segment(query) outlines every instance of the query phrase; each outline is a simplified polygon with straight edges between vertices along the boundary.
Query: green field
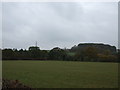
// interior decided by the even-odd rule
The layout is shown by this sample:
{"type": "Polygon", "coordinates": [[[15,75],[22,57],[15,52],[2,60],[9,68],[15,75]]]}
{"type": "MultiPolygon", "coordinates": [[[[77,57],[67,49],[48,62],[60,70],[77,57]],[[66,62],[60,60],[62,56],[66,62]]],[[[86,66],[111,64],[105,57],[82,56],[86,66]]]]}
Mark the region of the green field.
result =
{"type": "Polygon", "coordinates": [[[117,88],[118,80],[118,64],[116,63],[110,63],[92,62],[81,62],[63,61],[3,61],[2,66],[3,64],[3,69],[2,67],[3,73],[3,78],[5,78],[15,80],[17,79],[18,80],[26,85],[27,85],[34,88],[117,88]]]}

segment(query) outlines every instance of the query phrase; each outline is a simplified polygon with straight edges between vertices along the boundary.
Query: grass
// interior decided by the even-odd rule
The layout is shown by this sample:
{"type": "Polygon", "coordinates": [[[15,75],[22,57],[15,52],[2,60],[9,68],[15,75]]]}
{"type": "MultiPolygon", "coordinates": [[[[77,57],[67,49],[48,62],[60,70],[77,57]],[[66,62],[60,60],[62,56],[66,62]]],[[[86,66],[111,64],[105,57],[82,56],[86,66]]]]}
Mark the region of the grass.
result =
{"type": "Polygon", "coordinates": [[[22,61],[3,61],[3,78],[11,79],[14,80],[16,79],[28,86],[35,88],[117,88],[118,82],[118,64],[116,63],[109,63],[91,62],[81,62],[63,61],[24,61],[20,60],[22,61]]]}
{"type": "Polygon", "coordinates": [[[67,55],[73,56],[76,54],[72,52],[70,52],[66,54],[69,54],[67,55]]]}

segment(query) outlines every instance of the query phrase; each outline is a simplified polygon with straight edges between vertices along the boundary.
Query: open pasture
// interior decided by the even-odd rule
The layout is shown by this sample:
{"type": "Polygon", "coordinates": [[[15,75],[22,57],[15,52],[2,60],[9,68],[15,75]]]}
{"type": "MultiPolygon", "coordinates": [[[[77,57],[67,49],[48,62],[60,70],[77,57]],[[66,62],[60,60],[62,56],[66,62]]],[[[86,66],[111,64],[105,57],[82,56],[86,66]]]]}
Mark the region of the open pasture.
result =
{"type": "Polygon", "coordinates": [[[2,63],[3,69],[2,67],[3,72],[3,76],[1,77],[8,79],[16,80],[16,79],[28,86],[35,88],[117,88],[118,82],[118,63],[112,63],[94,62],[81,62],[63,61],[32,61],[28,60],[28,61],[21,60],[19,61],[3,61],[2,63]]]}

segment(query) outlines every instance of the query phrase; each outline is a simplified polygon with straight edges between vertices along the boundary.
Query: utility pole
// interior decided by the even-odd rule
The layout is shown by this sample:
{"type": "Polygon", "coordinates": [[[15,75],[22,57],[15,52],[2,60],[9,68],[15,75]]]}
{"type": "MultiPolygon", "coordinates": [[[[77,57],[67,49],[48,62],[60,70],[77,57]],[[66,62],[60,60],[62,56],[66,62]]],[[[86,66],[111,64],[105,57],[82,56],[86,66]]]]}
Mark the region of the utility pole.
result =
{"type": "Polygon", "coordinates": [[[35,44],[36,46],[37,48],[37,40],[35,44]]]}

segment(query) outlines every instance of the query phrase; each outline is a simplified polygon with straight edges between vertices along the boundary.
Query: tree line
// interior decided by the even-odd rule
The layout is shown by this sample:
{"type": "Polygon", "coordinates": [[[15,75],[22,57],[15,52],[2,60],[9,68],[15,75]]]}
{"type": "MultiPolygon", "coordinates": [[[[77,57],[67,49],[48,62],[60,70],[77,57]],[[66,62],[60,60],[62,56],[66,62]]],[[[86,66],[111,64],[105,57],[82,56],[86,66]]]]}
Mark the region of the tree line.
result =
{"type": "Polygon", "coordinates": [[[3,49],[2,52],[2,60],[54,60],[71,61],[88,61],[95,62],[93,61],[98,62],[117,62],[119,61],[119,57],[120,55],[119,51],[117,51],[113,53],[111,50],[107,49],[104,48],[103,50],[99,48],[97,48],[94,46],[88,46],[81,49],[78,48],[80,47],[79,44],[76,48],[76,46],[71,48],[72,49],[62,49],[58,47],[56,47],[50,50],[40,50],[40,48],[36,46],[29,47],[29,49],[27,50],[19,49],[21,50],[13,49],[3,49]],[[99,51],[102,50],[101,52],[99,51]]]}

